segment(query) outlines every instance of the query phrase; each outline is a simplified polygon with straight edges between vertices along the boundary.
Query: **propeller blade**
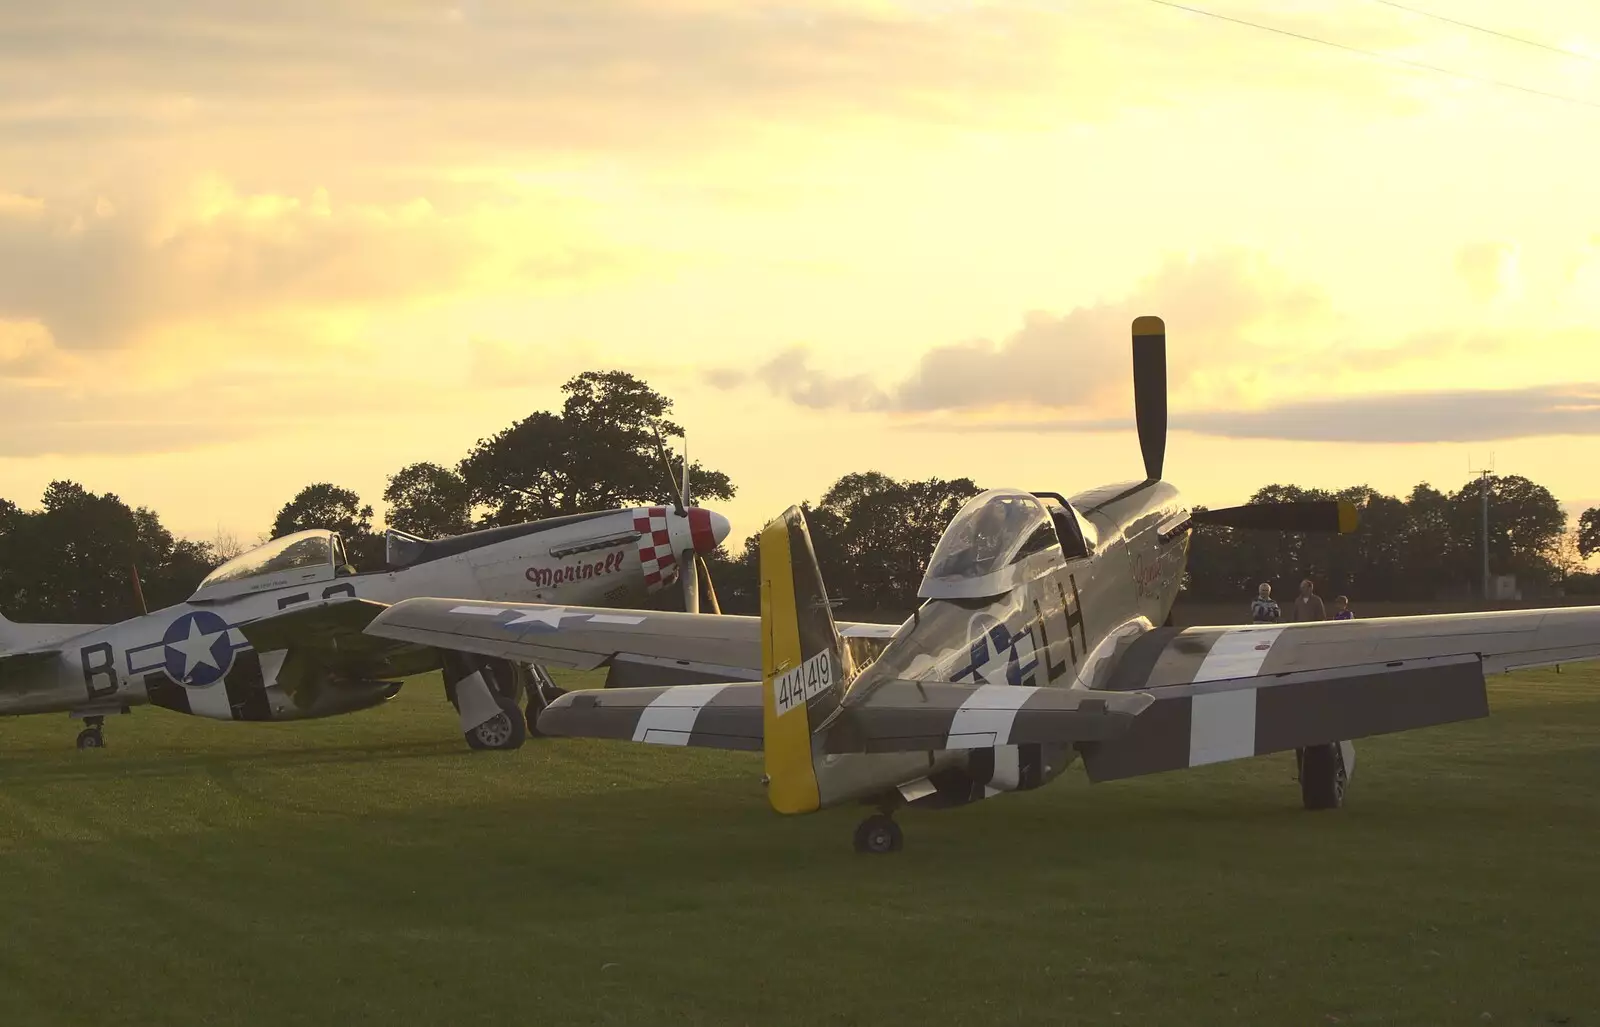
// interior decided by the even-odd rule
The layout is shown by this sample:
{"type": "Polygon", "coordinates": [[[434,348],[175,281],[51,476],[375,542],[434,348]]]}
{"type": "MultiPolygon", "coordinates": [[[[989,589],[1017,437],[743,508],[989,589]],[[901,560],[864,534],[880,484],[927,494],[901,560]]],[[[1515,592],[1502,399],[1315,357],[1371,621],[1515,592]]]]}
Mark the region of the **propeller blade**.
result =
{"type": "Polygon", "coordinates": [[[696,557],[701,571],[704,575],[705,584],[712,613],[716,615],[721,615],[720,605],[715,591],[714,584],[710,570],[703,557],[696,557]]]}
{"type": "Polygon", "coordinates": [[[1157,316],[1140,316],[1133,321],[1133,372],[1136,425],[1147,478],[1153,481],[1162,477],[1167,426],[1166,338],[1164,322],[1157,316]]]}
{"type": "Polygon", "coordinates": [[[687,442],[687,436],[685,435],[684,443],[682,493],[682,506],[687,507],[692,505],[690,493],[690,466],[687,442]]]}
{"type": "Polygon", "coordinates": [[[1347,501],[1304,501],[1300,502],[1264,503],[1194,512],[1191,518],[1194,523],[1235,528],[1300,532],[1331,532],[1346,534],[1356,531],[1359,526],[1359,510],[1347,501]]]}
{"type": "Polygon", "coordinates": [[[693,550],[686,550],[680,557],[680,576],[683,588],[684,610],[688,613],[699,613],[699,580],[696,555],[693,550]]]}
{"type": "Polygon", "coordinates": [[[658,452],[662,460],[667,477],[674,510],[680,517],[686,512],[681,498],[681,492],[666,449],[658,428],[655,433],[656,437],[658,452]]]}

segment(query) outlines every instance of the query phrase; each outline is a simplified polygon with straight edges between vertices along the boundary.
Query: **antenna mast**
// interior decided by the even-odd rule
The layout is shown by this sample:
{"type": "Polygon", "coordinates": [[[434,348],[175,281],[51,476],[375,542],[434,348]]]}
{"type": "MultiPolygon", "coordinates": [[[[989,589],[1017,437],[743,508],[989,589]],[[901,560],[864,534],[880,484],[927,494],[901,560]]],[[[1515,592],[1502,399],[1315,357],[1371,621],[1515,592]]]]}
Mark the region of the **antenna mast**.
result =
{"type": "Polygon", "coordinates": [[[1473,469],[1469,454],[1469,472],[1480,475],[1482,568],[1482,597],[1486,603],[1492,600],[1491,580],[1489,566],[1488,519],[1489,496],[1494,469],[1494,454],[1491,452],[1487,466],[1473,469]]]}

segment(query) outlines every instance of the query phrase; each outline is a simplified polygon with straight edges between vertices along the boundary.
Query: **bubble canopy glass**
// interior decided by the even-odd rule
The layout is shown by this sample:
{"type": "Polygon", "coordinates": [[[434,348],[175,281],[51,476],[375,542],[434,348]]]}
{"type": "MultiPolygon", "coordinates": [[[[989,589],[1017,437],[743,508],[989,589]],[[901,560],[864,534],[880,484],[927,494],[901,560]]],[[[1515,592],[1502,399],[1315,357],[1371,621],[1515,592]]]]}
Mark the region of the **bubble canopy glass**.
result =
{"type": "Polygon", "coordinates": [[[202,582],[190,601],[220,598],[258,590],[333,578],[335,574],[335,555],[341,548],[334,532],[324,529],[312,529],[284,536],[235,557],[213,570],[202,582]]]}
{"type": "Polygon", "coordinates": [[[918,594],[923,598],[970,598],[992,596],[1010,589],[1019,579],[1019,562],[1032,554],[1058,544],[1048,509],[1040,499],[1021,490],[993,489],[971,498],[950,522],[935,549],[918,594]]]}

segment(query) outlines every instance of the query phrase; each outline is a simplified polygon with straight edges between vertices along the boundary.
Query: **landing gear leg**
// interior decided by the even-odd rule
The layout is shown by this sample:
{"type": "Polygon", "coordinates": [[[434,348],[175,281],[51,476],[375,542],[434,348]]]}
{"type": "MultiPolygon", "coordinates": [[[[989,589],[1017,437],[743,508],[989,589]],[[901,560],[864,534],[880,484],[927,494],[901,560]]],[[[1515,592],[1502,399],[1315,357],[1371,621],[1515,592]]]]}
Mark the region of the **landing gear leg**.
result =
{"type": "Polygon", "coordinates": [[[857,827],[854,836],[854,848],[858,853],[877,854],[887,854],[900,851],[903,846],[903,833],[900,827],[889,813],[878,813],[864,819],[857,827]]]}
{"type": "Polygon", "coordinates": [[[542,710],[557,698],[564,693],[555,683],[543,666],[529,663],[526,668],[528,678],[527,693],[526,720],[527,733],[531,737],[543,737],[537,726],[537,717],[542,710]]]}
{"type": "Polygon", "coordinates": [[[86,726],[78,735],[76,741],[76,747],[80,750],[104,748],[105,744],[103,732],[104,716],[96,715],[83,718],[86,726]]]}

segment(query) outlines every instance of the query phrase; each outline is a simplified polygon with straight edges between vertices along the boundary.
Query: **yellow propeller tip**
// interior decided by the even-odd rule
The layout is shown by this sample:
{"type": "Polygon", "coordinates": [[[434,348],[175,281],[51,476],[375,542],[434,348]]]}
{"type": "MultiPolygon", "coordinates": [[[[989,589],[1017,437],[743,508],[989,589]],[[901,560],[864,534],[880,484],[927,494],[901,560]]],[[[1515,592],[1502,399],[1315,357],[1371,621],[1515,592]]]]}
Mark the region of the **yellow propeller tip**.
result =
{"type": "Polygon", "coordinates": [[[1145,315],[1136,318],[1133,323],[1132,330],[1133,335],[1138,336],[1165,335],[1165,327],[1164,322],[1159,316],[1145,315]]]}

